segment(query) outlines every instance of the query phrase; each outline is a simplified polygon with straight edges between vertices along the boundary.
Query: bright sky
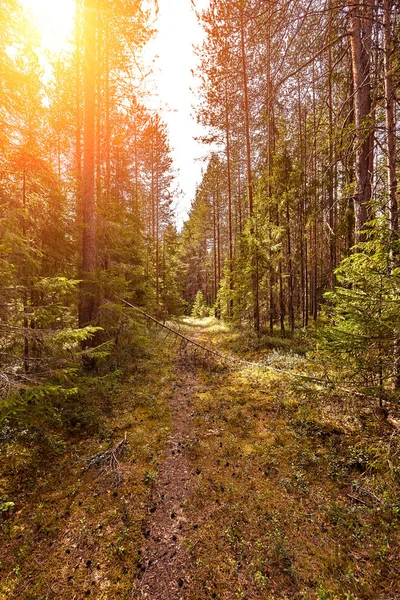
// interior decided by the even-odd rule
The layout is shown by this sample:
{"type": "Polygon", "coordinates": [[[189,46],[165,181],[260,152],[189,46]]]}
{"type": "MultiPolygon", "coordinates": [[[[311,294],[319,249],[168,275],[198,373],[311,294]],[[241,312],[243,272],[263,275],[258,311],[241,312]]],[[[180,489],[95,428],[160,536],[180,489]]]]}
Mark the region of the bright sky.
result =
{"type": "MultiPolygon", "coordinates": [[[[153,73],[149,78],[155,83],[159,96],[153,99],[151,106],[161,111],[163,118],[168,125],[175,166],[179,170],[178,183],[184,194],[178,199],[177,212],[178,224],[181,224],[189,208],[195,192],[196,184],[200,182],[202,164],[201,159],[205,153],[202,145],[194,141],[193,137],[202,133],[192,114],[192,106],[195,102],[195,95],[190,90],[196,86],[196,82],[192,76],[191,71],[196,65],[196,59],[193,52],[193,45],[202,42],[202,30],[196,19],[191,0],[159,0],[159,15],[156,26],[158,30],[156,38],[152,41],[148,50],[149,62],[155,57],[153,73]]],[[[32,11],[33,18],[42,37],[43,45],[52,51],[57,52],[65,48],[73,28],[75,8],[75,0],[21,0],[22,4],[32,11]]],[[[205,8],[210,0],[195,0],[197,9],[205,8]]],[[[148,87],[152,88],[150,81],[148,87]]]]}
{"type": "MultiPolygon", "coordinates": [[[[193,52],[193,44],[199,44],[202,40],[202,30],[198,22],[190,0],[159,0],[159,17],[157,23],[158,34],[149,47],[150,52],[158,56],[155,63],[153,77],[158,89],[159,97],[153,105],[162,108],[162,114],[169,127],[170,139],[176,167],[179,168],[179,184],[183,192],[183,197],[178,200],[177,215],[178,225],[182,222],[195,195],[196,184],[200,182],[204,147],[192,138],[205,133],[197,124],[191,107],[195,102],[195,90],[196,82],[190,71],[196,67],[196,58],[193,52]]],[[[201,9],[208,7],[209,0],[195,0],[196,8],[201,9]]]]}
{"type": "Polygon", "coordinates": [[[73,29],[75,10],[75,0],[20,0],[21,4],[28,8],[32,13],[34,22],[42,38],[43,44],[46,48],[56,52],[60,51],[66,47],[68,38],[70,37],[73,29]]]}

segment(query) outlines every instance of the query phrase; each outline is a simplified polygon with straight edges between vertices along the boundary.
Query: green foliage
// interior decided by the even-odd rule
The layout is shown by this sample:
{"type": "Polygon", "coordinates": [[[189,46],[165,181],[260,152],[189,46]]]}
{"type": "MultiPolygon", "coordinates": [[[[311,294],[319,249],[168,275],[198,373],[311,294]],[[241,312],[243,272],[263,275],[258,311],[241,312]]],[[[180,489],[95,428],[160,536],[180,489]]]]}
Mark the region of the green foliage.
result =
{"type": "Polygon", "coordinates": [[[80,329],[63,330],[55,334],[53,338],[54,342],[66,348],[70,349],[79,345],[83,342],[91,338],[98,332],[102,330],[100,327],[88,326],[80,329]]]}
{"type": "Polygon", "coordinates": [[[192,310],[192,317],[197,318],[204,318],[208,315],[209,311],[206,305],[204,296],[203,291],[199,290],[196,295],[195,301],[192,310]]]}
{"type": "Polygon", "coordinates": [[[1,503],[0,504],[0,513],[5,513],[9,511],[13,508],[14,508],[15,504],[14,502],[3,502],[1,503]]]}
{"type": "Polygon", "coordinates": [[[167,316],[181,314],[184,304],[181,293],[181,283],[184,276],[184,272],[180,254],[181,250],[178,233],[173,225],[168,225],[165,231],[162,252],[163,255],[162,262],[160,288],[160,292],[163,315],[167,316]]]}
{"type": "Polygon", "coordinates": [[[375,222],[373,231],[369,231],[367,241],[359,244],[354,254],[343,260],[336,272],[338,284],[333,291],[325,294],[325,303],[322,315],[322,326],[317,332],[319,356],[327,358],[340,377],[374,395],[380,395],[391,388],[397,376],[396,372],[397,364],[396,348],[400,337],[400,269],[392,264],[391,256],[398,251],[389,242],[387,231],[384,222],[375,222]]]}

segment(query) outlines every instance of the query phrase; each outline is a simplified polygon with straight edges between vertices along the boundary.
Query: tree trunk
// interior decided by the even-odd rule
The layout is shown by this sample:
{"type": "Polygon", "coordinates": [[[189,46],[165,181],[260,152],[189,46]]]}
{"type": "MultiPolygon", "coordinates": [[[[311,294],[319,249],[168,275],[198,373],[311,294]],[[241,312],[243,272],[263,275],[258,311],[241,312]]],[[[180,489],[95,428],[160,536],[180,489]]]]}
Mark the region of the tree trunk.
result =
{"type": "Polygon", "coordinates": [[[81,47],[81,5],[79,1],[76,4],[76,28],[75,33],[76,53],[75,78],[76,92],[75,96],[76,100],[76,109],[75,154],[76,186],[75,190],[76,196],[76,222],[80,231],[82,224],[82,133],[81,96],[81,70],[82,66],[81,47]]]}
{"type": "Polygon", "coordinates": [[[290,218],[290,212],[289,201],[287,198],[286,203],[286,225],[287,247],[287,254],[288,276],[288,310],[289,324],[291,331],[294,331],[295,325],[294,302],[294,277],[293,268],[292,245],[291,235],[290,218]]]}
{"type": "MultiPolygon", "coordinates": [[[[217,222],[216,207],[215,190],[213,193],[213,202],[212,206],[213,210],[213,251],[214,273],[214,304],[216,305],[217,296],[218,288],[218,280],[217,257],[217,222]]],[[[215,316],[217,316],[215,307],[215,316]]]]}
{"type": "Polygon", "coordinates": [[[355,231],[356,243],[365,239],[363,232],[366,224],[370,218],[370,205],[372,186],[372,175],[370,168],[373,145],[372,141],[373,131],[371,122],[372,110],[370,73],[371,67],[371,44],[373,9],[373,0],[351,0],[349,7],[349,14],[351,30],[351,41],[352,69],[354,85],[354,105],[357,149],[355,169],[356,177],[356,187],[354,197],[355,231]]]}
{"type": "MultiPolygon", "coordinates": [[[[228,91],[227,82],[225,82],[225,122],[226,144],[227,175],[228,199],[228,218],[229,252],[229,285],[231,296],[233,293],[234,288],[233,277],[233,239],[232,216],[232,197],[231,174],[231,163],[230,140],[229,108],[228,101],[228,91]]],[[[233,312],[233,298],[231,297],[228,303],[228,316],[232,318],[233,312]]]]}
{"type": "MultiPolygon", "coordinates": [[[[244,31],[244,20],[243,9],[240,9],[240,16],[241,53],[242,66],[243,84],[244,109],[245,127],[246,149],[247,180],[249,209],[249,214],[250,220],[253,220],[254,213],[253,198],[253,187],[251,161],[251,148],[250,133],[249,112],[248,89],[248,84],[246,58],[244,31]]],[[[256,245],[252,239],[251,245],[252,247],[252,285],[253,307],[253,326],[258,336],[260,332],[259,290],[258,261],[256,245]]],[[[250,233],[253,239],[254,234],[254,227],[252,224],[250,233]]]]}
{"type": "Polygon", "coordinates": [[[384,0],[384,13],[383,17],[384,35],[384,66],[385,76],[386,128],[387,158],[388,186],[388,191],[390,215],[390,226],[392,234],[392,238],[397,236],[398,229],[398,208],[397,191],[396,168],[396,134],[395,111],[395,98],[393,85],[392,68],[392,58],[391,15],[393,4],[393,0],[384,0]]]}
{"type": "Polygon", "coordinates": [[[221,311],[220,300],[218,297],[218,293],[220,285],[221,279],[221,220],[220,209],[219,186],[217,179],[216,188],[216,214],[217,252],[217,290],[216,292],[217,296],[217,301],[216,316],[219,320],[221,317],[221,311]]]}
{"type": "MultiPolygon", "coordinates": [[[[386,128],[387,162],[387,180],[390,216],[391,244],[391,258],[392,268],[398,266],[399,262],[399,257],[395,244],[398,238],[398,230],[399,226],[398,217],[397,183],[396,174],[396,131],[395,108],[395,98],[393,85],[392,68],[392,57],[391,14],[393,6],[393,0],[384,0],[383,10],[384,44],[384,74],[385,78],[386,128]]],[[[393,356],[393,366],[394,386],[396,390],[400,390],[400,340],[395,340],[393,356]]]]}
{"type": "Polygon", "coordinates": [[[95,96],[96,70],[95,48],[96,32],[96,0],[84,0],[83,18],[84,22],[84,146],[83,169],[82,202],[83,231],[82,242],[82,278],[79,317],[80,327],[94,322],[96,315],[96,289],[93,279],[96,267],[96,219],[95,196],[95,118],[96,100],[95,96]]]}
{"type": "MultiPolygon", "coordinates": [[[[335,211],[335,179],[334,156],[334,141],[333,113],[332,66],[332,47],[329,45],[328,54],[328,100],[329,122],[329,161],[328,180],[327,184],[328,190],[328,225],[329,230],[328,234],[329,238],[329,284],[332,289],[335,285],[336,253],[336,234],[335,211]]],[[[330,39],[332,38],[331,29],[331,23],[329,26],[330,30],[329,33],[330,39]]],[[[330,1],[330,10],[332,10],[332,6],[330,1]]]]}

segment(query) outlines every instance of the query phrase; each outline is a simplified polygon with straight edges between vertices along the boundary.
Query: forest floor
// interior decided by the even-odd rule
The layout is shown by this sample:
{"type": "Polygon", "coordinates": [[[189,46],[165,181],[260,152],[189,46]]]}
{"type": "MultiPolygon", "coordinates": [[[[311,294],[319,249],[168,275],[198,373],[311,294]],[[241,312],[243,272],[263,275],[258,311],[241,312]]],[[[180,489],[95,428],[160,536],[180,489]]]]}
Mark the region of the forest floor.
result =
{"type": "MultiPolygon", "coordinates": [[[[130,374],[121,383],[87,399],[81,431],[61,439],[55,435],[40,450],[16,444],[6,446],[0,462],[0,501],[15,501],[15,507],[3,515],[0,563],[0,599],[80,600],[89,596],[98,600],[126,599],[173,600],[239,599],[292,600],[395,600],[400,598],[400,436],[357,399],[339,397],[328,393],[311,394],[282,373],[243,363],[227,364],[180,345],[151,329],[151,350],[134,360],[130,374]],[[98,453],[117,446],[126,434],[127,448],[114,464],[98,462],[98,453]],[[102,405],[101,419],[89,408],[102,405]]],[[[183,333],[217,350],[288,370],[304,367],[303,348],[294,340],[277,337],[254,341],[214,320],[185,319],[179,324],[183,333]]]]}

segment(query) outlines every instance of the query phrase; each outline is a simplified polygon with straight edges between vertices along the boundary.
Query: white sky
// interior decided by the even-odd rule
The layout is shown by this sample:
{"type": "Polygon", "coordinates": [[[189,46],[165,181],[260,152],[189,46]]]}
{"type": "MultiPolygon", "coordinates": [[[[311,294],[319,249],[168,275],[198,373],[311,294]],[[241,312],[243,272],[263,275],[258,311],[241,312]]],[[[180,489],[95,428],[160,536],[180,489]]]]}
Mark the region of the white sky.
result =
{"type": "MultiPolygon", "coordinates": [[[[178,185],[184,194],[177,200],[177,222],[180,226],[194,197],[196,184],[200,182],[203,156],[205,149],[200,143],[194,141],[193,137],[202,133],[192,113],[192,106],[195,102],[195,97],[190,88],[195,88],[196,83],[190,71],[196,67],[196,58],[193,52],[193,45],[202,42],[202,30],[198,22],[190,0],[158,0],[159,13],[156,25],[158,32],[154,40],[150,43],[146,53],[149,64],[155,59],[153,71],[146,86],[154,95],[154,84],[158,93],[148,105],[160,111],[168,126],[175,167],[179,170],[178,185]]],[[[65,46],[73,28],[75,5],[75,0],[21,0],[21,3],[31,10],[42,38],[44,46],[53,51],[61,51],[65,46]]],[[[195,0],[196,9],[207,8],[209,0],[195,0]]]]}
{"type": "Polygon", "coordinates": [[[68,38],[70,37],[73,29],[75,10],[75,0],[20,0],[21,4],[30,10],[35,24],[42,38],[43,45],[50,50],[57,52],[66,47],[68,38]]]}
{"type": "MultiPolygon", "coordinates": [[[[162,116],[168,125],[175,166],[179,169],[178,181],[184,195],[178,199],[177,212],[177,222],[181,224],[194,198],[196,185],[201,179],[202,160],[205,150],[203,145],[192,138],[205,132],[197,125],[192,106],[195,102],[195,92],[196,82],[190,71],[196,67],[196,58],[193,52],[193,44],[198,44],[203,40],[202,29],[198,23],[190,0],[159,0],[159,13],[157,24],[158,34],[149,46],[149,53],[157,56],[152,77],[156,83],[159,97],[153,101],[152,106],[161,107],[162,116]]],[[[208,0],[196,0],[196,9],[202,9],[208,7],[208,0]]]]}

